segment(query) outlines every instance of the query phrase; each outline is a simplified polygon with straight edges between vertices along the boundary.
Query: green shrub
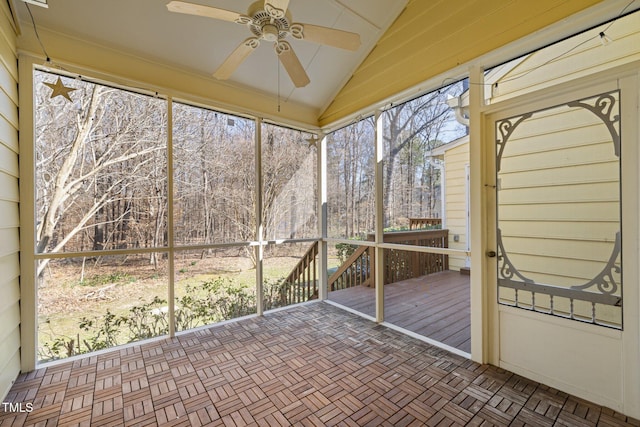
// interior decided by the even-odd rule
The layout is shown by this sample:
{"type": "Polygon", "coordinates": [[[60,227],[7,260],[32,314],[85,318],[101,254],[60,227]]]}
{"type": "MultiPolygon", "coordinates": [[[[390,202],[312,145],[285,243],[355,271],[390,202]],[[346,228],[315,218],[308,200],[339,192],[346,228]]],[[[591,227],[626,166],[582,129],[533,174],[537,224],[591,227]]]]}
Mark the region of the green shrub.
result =
{"type": "MultiPolygon", "coordinates": [[[[78,333],[74,338],[50,331],[51,338],[39,349],[41,361],[58,359],[100,350],[169,333],[169,319],[167,301],[155,295],[152,301],[133,306],[124,315],[117,315],[108,310],[104,315],[91,318],[82,317],[78,326],[82,334],[78,333]]],[[[256,298],[254,288],[247,285],[239,284],[229,279],[218,278],[205,281],[197,286],[186,286],[184,295],[175,299],[176,330],[184,330],[256,313],[256,298]]],[[[265,282],[263,293],[265,310],[281,307],[287,304],[287,293],[291,285],[281,279],[265,282]]]]}

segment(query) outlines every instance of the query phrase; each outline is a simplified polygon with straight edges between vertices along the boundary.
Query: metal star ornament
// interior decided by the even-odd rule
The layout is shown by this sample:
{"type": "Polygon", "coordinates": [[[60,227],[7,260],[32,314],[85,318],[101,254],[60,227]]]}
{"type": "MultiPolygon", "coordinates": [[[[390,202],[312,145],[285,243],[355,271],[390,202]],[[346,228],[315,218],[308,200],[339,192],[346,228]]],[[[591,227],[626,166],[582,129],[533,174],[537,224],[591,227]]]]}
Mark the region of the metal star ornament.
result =
{"type": "Polygon", "coordinates": [[[53,83],[44,82],[45,85],[52,89],[52,93],[50,97],[52,99],[58,96],[62,96],[68,100],[71,101],[70,97],[69,92],[77,90],[74,88],[69,87],[65,87],[60,77],[58,77],[57,82],[53,83]]]}

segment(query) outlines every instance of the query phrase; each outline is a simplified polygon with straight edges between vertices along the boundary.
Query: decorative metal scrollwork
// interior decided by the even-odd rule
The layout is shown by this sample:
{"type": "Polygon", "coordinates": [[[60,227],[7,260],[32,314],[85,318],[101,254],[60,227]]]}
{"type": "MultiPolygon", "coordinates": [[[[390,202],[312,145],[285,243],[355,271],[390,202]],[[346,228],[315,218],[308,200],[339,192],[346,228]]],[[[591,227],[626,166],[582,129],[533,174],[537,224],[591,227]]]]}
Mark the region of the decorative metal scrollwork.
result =
{"type": "Polygon", "coordinates": [[[571,289],[582,290],[588,289],[594,286],[597,288],[600,293],[612,295],[617,293],[619,287],[614,275],[621,273],[621,267],[618,263],[618,258],[621,251],[621,233],[617,231],[615,240],[614,249],[607,263],[603,269],[598,275],[588,282],[582,285],[571,286],[571,289]]]}
{"type": "Polygon", "coordinates": [[[253,49],[256,49],[259,45],[260,43],[259,39],[255,38],[256,37],[252,37],[250,38],[249,38],[244,41],[244,45],[253,49]]]}
{"type": "Polygon", "coordinates": [[[244,25],[248,25],[252,23],[253,21],[254,20],[250,17],[245,15],[239,15],[234,21],[235,23],[244,25]]]}
{"type": "Polygon", "coordinates": [[[286,11],[275,7],[268,3],[265,3],[265,10],[269,15],[275,19],[280,19],[284,17],[286,13],[286,11]]]}
{"type": "MultiPolygon", "coordinates": [[[[504,247],[501,231],[498,227],[497,231],[498,259],[498,281],[502,280],[515,289],[525,289],[550,295],[571,293],[571,305],[574,299],[589,301],[603,300],[603,304],[621,306],[622,298],[622,284],[619,279],[622,269],[620,262],[621,246],[621,234],[619,230],[616,234],[613,250],[606,264],[599,274],[584,284],[572,286],[563,290],[559,287],[548,284],[540,284],[520,273],[511,261],[504,247]],[[574,296],[579,291],[585,291],[584,297],[574,296]]],[[[619,90],[567,103],[563,106],[574,108],[582,108],[596,115],[603,123],[610,133],[614,146],[615,155],[619,158],[621,149],[619,90]]],[[[528,119],[532,117],[535,112],[531,112],[522,115],[496,121],[496,134],[495,141],[497,149],[496,158],[496,175],[500,170],[502,158],[506,144],[518,126],[528,119]]]]}
{"type": "Polygon", "coordinates": [[[304,38],[304,27],[302,24],[296,23],[292,23],[290,27],[291,36],[294,38],[301,40],[304,38]]]}
{"type": "Polygon", "coordinates": [[[278,55],[280,55],[284,53],[292,50],[291,46],[288,42],[284,41],[279,41],[274,47],[275,50],[278,55]]]}
{"type": "Polygon", "coordinates": [[[520,124],[525,120],[529,118],[534,114],[531,112],[518,117],[514,117],[506,119],[496,122],[496,130],[500,133],[500,137],[496,137],[496,143],[498,146],[498,151],[497,158],[496,171],[500,171],[500,165],[502,156],[506,143],[511,135],[520,124]]]}
{"type": "Polygon", "coordinates": [[[615,113],[615,111],[619,111],[619,108],[615,110],[617,98],[613,95],[615,94],[619,96],[619,91],[611,92],[610,93],[602,94],[596,97],[566,103],[568,107],[581,107],[591,112],[601,119],[609,131],[613,140],[615,156],[620,157],[620,134],[619,130],[620,120],[620,115],[615,113]],[[593,100],[593,104],[588,102],[593,100]]]}
{"type": "Polygon", "coordinates": [[[498,268],[499,274],[499,278],[504,279],[513,279],[514,275],[526,283],[534,283],[534,281],[522,275],[512,263],[509,259],[504,247],[502,239],[501,231],[498,227],[497,232],[498,258],[499,262],[498,268]]]}

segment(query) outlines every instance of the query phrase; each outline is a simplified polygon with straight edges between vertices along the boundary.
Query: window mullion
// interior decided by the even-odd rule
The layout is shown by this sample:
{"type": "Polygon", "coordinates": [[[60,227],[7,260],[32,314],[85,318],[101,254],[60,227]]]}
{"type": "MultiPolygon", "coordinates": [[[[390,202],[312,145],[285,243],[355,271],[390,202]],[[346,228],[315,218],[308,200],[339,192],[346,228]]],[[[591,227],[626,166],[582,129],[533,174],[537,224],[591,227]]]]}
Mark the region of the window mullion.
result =
{"type": "Polygon", "coordinates": [[[168,297],[169,319],[169,335],[174,338],[176,329],[175,302],[175,268],[174,264],[175,260],[174,247],[175,242],[174,235],[174,202],[173,159],[173,103],[170,96],[167,101],[167,204],[167,229],[169,253],[168,256],[168,297]]]}
{"type": "Polygon", "coordinates": [[[255,215],[256,221],[255,238],[258,243],[255,248],[256,264],[256,307],[258,315],[262,315],[264,310],[263,275],[263,259],[264,251],[263,240],[264,236],[262,219],[263,215],[263,196],[262,173],[262,118],[256,118],[255,125],[255,178],[256,182],[255,187],[255,215]]]}

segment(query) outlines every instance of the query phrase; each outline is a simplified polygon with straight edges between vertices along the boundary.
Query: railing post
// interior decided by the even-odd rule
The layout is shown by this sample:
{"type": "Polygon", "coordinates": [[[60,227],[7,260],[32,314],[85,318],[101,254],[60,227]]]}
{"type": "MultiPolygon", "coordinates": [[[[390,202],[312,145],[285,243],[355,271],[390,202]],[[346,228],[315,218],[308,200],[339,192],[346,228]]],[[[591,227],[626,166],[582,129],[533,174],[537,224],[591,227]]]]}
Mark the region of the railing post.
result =
{"type": "Polygon", "coordinates": [[[369,262],[369,286],[371,287],[375,287],[375,273],[376,269],[375,256],[375,249],[370,247],[367,250],[367,254],[369,262]]]}
{"type": "Polygon", "coordinates": [[[319,251],[319,243],[318,241],[314,247],[315,249],[313,255],[313,270],[312,268],[313,274],[313,287],[309,290],[309,294],[308,298],[311,299],[312,296],[319,297],[319,293],[318,274],[317,270],[319,251]]]}
{"type": "MultiPolygon", "coordinates": [[[[444,229],[443,232],[444,234],[442,238],[443,242],[442,247],[444,248],[448,248],[448,230],[444,229]]],[[[449,270],[449,256],[447,255],[443,255],[444,259],[443,266],[443,270],[445,271],[449,270]]]]}
{"type": "MultiPolygon", "coordinates": [[[[411,261],[412,265],[412,276],[414,277],[418,277],[424,274],[424,269],[421,264],[420,262],[421,254],[417,252],[412,252],[410,255],[412,259],[411,261]]],[[[414,246],[415,245],[419,245],[419,241],[417,237],[415,237],[413,241],[414,246]]]]}

